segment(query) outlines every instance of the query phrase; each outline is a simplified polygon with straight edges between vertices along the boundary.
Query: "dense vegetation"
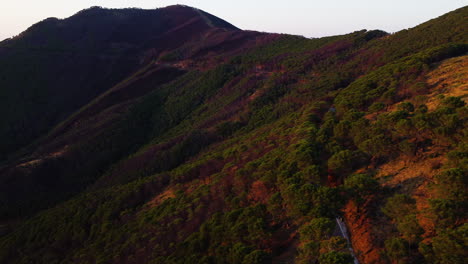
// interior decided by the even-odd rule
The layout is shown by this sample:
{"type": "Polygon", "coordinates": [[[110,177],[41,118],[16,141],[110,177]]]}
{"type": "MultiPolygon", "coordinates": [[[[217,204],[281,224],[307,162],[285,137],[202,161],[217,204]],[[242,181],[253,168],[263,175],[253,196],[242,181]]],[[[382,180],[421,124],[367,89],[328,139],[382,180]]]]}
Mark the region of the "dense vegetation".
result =
{"type": "MultiPolygon", "coordinates": [[[[456,65],[460,75],[466,76],[466,69],[457,64],[467,60],[468,40],[464,24],[468,9],[463,8],[412,29],[390,35],[381,31],[359,31],[346,35],[311,40],[294,36],[256,36],[260,43],[243,42],[243,52],[224,51],[206,44],[203,49],[213,49],[209,57],[224,57],[215,63],[186,49],[202,44],[188,44],[151,56],[140,69],[120,75],[109,72],[115,82],[124,76],[125,80],[92,101],[88,97],[86,106],[72,108],[61,118],[31,124],[31,134],[0,150],[0,155],[15,154],[0,173],[4,186],[0,195],[0,262],[11,263],[332,263],[353,263],[353,254],[364,264],[372,253],[379,263],[463,263],[467,256],[466,234],[467,230],[467,115],[466,94],[458,95],[455,81],[440,89],[439,83],[430,85],[430,78],[443,66],[456,65]],[[371,237],[361,236],[354,223],[348,222],[351,240],[345,239],[336,222],[340,219],[360,219],[371,237]],[[10,152],[38,137],[44,135],[41,140],[17,153],[10,152]],[[420,163],[424,169],[404,176],[403,171],[420,163]],[[395,173],[386,173],[401,162],[406,165],[395,173]],[[366,242],[378,253],[364,252],[366,242]],[[178,67],[183,62],[190,66],[178,67]]],[[[37,25],[15,40],[23,44],[31,36],[42,36],[44,28],[37,25]]],[[[221,21],[202,12],[203,20],[210,19],[210,26],[237,31],[221,21]]],[[[94,9],[75,15],[73,19],[111,10],[94,9]]],[[[140,10],[112,11],[111,16],[119,16],[140,10]]],[[[26,87],[48,95],[42,88],[25,83],[26,87]]],[[[21,127],[22,118],[12,117],[10,122],[21,127]]],[[[17,115],[24,115],[38,105],[31,105],[17,115]]],[[[50,76],[48,72],[34,72],[40,76],[50,76]]],[[[170,7],[187,11],[186,7],[170,7]]]]}

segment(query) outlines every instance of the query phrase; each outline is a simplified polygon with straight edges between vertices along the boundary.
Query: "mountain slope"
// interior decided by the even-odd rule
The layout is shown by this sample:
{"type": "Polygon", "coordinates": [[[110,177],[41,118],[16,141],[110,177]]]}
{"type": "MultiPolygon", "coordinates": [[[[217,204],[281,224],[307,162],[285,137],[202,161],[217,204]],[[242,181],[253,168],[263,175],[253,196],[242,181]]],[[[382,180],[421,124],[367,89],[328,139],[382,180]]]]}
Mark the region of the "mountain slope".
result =
{"type": "MultiPolygon", "coordinates": [[[[133,14],[128,33],[145,13],[178,14],[164,33],[155,37],[147,32],[140,32],[125,54],[140,55],[142,59],[120,82],[88,100],[40,138],[11,158],[1,172],[1,209],[4,233],[0,240],[0,260],[9,263],[290,263],[352,263],[347,242],[336,228],[335,218],[342,217],[349,227],[351,247],[361,263],[463,263],[467,244],[462,239],[466,226],[466,106],[466,90],[462,84],[467,75],[465,64],[468,42],[465,26],[468,8],[460,9],[409,30],[390,35],[381,31],[358,31],[347,35],[316,39],[242,31],[201,11],[187,7],[175,6],[157,11],[91,9],[75,15],[93,24],[93,13],[113,15],[133,14]],[[184,39],[186,30],[193,33],[184,39]]],[[[115,39],[112,34],[101,43],[106,51],[115,39]]]]}
{"type": "Polygon", "coordinates": [[[151,10],[126,9],[122,10],[108,10],[97,7],[84,10],[69,18],[62,20],[50,18],[36,24],[15,38],[3,41],[0,45],[0,61],[1,111],[4,115],[5,119],[0,128],[0,136],[3,140],[0,145],[0,159],[5,159],[7,154],[27,144],[73,113],[144,65],[147,60],[191,42],[200,40],[206,34],[215,30],[238,31],[235,27],[213,16],[192,8],[181,6],[174,6],[163,9],[151,10]]]}

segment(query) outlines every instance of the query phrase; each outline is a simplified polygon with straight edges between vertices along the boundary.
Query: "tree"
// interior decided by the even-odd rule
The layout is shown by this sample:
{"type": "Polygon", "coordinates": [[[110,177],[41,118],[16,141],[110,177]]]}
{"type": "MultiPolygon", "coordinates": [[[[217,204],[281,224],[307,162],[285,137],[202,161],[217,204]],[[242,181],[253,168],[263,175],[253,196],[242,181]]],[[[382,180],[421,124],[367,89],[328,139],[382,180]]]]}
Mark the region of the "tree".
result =
{"type": "Polygon", "coordinates": [[[412,244],[418,243],[421,237],[421,236],[424,232],[424,231],[418,222],[415,214],[409,214],[398,221],[397,225],[398,231],[402,234],[404,238],[412,244]]]}
{"type": "Polygon", "coordinates": [[[405,194],[396,194],[396,195],[388,199],[386,205],[382,208],[382,212],[389,217],[396,220],[401,219],[407,215],[414,212],[416,210],[415,201],[414,199],[409,196],[405,194]]]}
{"type": "Polygon", "coordinates": [[[319,256],[320,244],[320,242],[313,241],[309,241],[309,242],[302,243],[298,250],[298,255],[295,260],[296,260],[296,263],[300,264],[304,264],[315,263],[317,260],[319,256]]]}
{"type": "Polygon", "coordinates": [[[299,231],[301,239],[301,241],[319,241],[324,239],[328,237],[336,226],[335,221],[331,219],[327,218],[315,218],[308,223],[302,226],[299,231]]]}
{"type": "Polygon", "coordinates": [[[369,107],[369,111],[373,113],[376,112],[380,111],[384,109],[386,105],[384,103],[380,102],[376,102],[374,103],[369,107]]]}
{"type": "Polygon", "coordinates": [[[324,253],[322,252],[339,251],[345,251],[349,248],[347,240],[345,238],[338,236],[334,236],[329,239],[321,242],[321,252],[324,253]]]}
{"type": "Polygon", "coordinates": [[[271,257],[267,252],[260,250],[256,250],[252,252],[244,257],[242,264],[266,264],[271,262],[271,257]]]}
{"type": "Polygon", "coordinates": [[[407,263],[406,259],[409,255],[409,247],[407,243],[404,239],[400,238],[391,238],[387,240],[386,239],[385,244],[386,254],[394,263],[401,264],[407,263]]]}
{"type": "Polygon", "coordinates": [[[404,102],[398,105],[398,107],[399,110],[405,111],[410,113],[414,111],[415,109],[413,104],[409,102],[404,102]]]}
{"type": "Polygon", "coordinates": [[[442,101],[442,105],[446,106],[447,107],[453,108],[457,108],[465,106],[466,103],[460,98],[462,97],[447,97],[442,101]]]}
{"type": "Polygon", "coordinates": [[[345,179],[344,184],[348,194],[349,194],[354,198],[358,200],[358,202],[362,202],[364,197],[371,195],[377,192],[380,188],[380,184],[372,177],[366,174],[355,174],[345,179]]]}
{"type": "Polygon", "coordinates": [[[344,173],[349,172],[355,164],[360,162],[357,158],[357,153],[349,150],[343,150],[331,156],[327,163],[328,167],[328,169],[335,173],[344,173]]]}
{"type": "Polygon", "coordinates": [[[366,140],[359,144],[359,149],[370,155],[377,157],[385,157],[389,152],[389,148],[391,144],[392,144],[390,139],[386,136],[383,134],[379,134],[367,140],[366,140]]]}
{"type": "Polygon", "coordinates": [[[466,177],[467,173],[463,169],[459,168],[453,168],[443,172],[435,176],[436,183],[435,188],[439,197],[446,199],[450,199],[458,201],[466,201],[468,198],[468,191],[467,193],[468,185],[468,177],[466,177]]]}
{"type": "Polygon", "coordinates": [[[229,262],[232,263],[241,263],[246,256],[251,252],[251,249],[242,243],[238,242],[240,243],[236,243],[230,250],[229,255],[229,262]]]}
{"type": "Polygon", "coordinates": [[[433,238],[433,250],[437,263],[446,264],[461,264],[465,263],[468,258],[468,250],[467,252],[468,243],[467,239],[468,235],[468,223],[467,223],[453,230],[449,229],[442,231],[438,236],[433,238]]]}
{"type": "Polygon", "coordinates": [[[341,252],[331,251],[331,252],[323,254],[319,257],[319,263],[322,264],[351,264],[355,263],[353,258],[349,253],[345,253],[341,252]]]}

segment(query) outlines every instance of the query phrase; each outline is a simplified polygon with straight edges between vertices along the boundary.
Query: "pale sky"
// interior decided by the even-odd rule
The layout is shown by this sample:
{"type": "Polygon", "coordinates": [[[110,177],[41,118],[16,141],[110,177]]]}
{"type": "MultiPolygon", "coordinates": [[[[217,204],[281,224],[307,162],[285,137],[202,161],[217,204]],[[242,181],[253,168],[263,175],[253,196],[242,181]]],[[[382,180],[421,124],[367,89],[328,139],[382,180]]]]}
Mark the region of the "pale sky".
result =
{"type": "Polygon", "coordinates": [[[174,0],[32,0],[0,0],[0,40],[19,34],[33,24],[49,17],[66,18],[85,8],[93,6],[99,6],[112,8],[137,7],[148,9],[176,4],[183,4],[199,8],[223,19],[242,29],[301,35],[308,37],[317,37],[349,33],[361,29],[380,29],[391,32],[413,27],[419,24],[453,10],[468,5],[468,0],[174,0]]]}

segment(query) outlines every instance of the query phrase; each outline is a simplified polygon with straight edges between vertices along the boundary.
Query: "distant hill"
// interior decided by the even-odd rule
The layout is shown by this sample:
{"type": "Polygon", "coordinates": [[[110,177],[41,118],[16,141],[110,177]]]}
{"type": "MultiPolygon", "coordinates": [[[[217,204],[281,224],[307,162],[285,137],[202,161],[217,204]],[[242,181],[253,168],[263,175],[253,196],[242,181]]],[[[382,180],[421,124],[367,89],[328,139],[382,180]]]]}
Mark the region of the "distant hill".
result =
{"type": "Polygon", "coordinates": [[[49,18],[32,26],[17,37],[0,42],[0,243],[0,263],[353,263],[355,258],[362,263],[463,263],[466,258],[467,166],[467,67],[468,36],[466,26],[468,8],[464,7],[410,29],[391,34],[378,30],[361,30],[345,35],[314,39],[296,36],[245,31],[199,9],[179,5],[153,10],[88,8],[66,19],[49,18]]]}

